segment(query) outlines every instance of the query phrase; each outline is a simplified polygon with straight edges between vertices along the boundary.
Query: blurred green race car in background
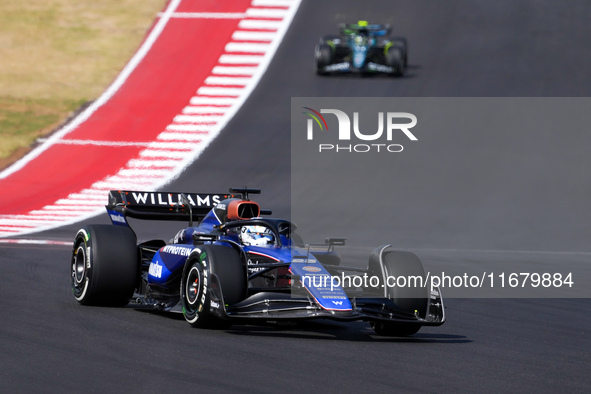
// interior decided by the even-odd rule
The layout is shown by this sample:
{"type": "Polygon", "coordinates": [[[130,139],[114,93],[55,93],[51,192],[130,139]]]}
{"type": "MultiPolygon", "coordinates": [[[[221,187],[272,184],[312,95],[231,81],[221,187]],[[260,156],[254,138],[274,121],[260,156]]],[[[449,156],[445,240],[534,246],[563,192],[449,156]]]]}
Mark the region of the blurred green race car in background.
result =
{"type": "Polygon", "coordinates": [[[321,38],[315,49],[316,66],[318,75],[325,75],[333,73],[382,73],[397,76],[403,76],[408,62],[408,45],[405,37],[390,37],[391,30],[390,25],[370,24],[366,21],[360,21],[355,24],[339,24],[340,35],[328,35],[321,38]]]}

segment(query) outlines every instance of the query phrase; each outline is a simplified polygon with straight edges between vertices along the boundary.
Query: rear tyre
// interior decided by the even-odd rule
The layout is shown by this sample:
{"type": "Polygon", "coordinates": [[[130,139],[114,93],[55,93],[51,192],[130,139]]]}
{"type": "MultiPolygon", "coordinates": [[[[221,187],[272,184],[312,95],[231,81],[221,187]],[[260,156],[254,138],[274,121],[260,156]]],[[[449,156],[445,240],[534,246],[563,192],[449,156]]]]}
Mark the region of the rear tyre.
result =
{"type": "MultiPolygon", "coordinates": [[[[370,257],[369,266],[368,270],[370,275],[380,277],[380,284],[379,288],[385,289],[386,295],[401,311],[411,314],[414,314],[422,318],[426,316],[429,303],[429,289],[421,286],[409,286],[410,278],[421,277],[423,284],[425,279],[425,272],[421,262],[415,254],[408,252],[385,250],[382,254],[383,268],[385,277],[404,277],[408,281],[406,287],[396,286],[388,286],[384,281],[382,274],[382,268],[379,262],[379,255],[382,248],[377,248],[370,257]]],[[[420,324],[412,323],[372,322],[371,325],[375,332],[380,335],[395,336],[406,336],[414,334],[420,330],[420,324]]]]}
{"type": "Polygon", "coordinates": [[[215,245],[203,245],[195,249],[186,261],[183,271],[180,290],[180,297],[184,317],[191,326],[203,328],[221,328],[229,326],[227,322],[217,317],[215,313],[225,306],[220,304],[222,296],[224,305],[231,305],[237,303],[245,298],[247,285],[245,265],[236,251],[230,247],[215,245]],[[218,279],[214,280],[213,275],[218,279]]]}
{"type": "Polygon", "coordinates": [[[84,305],[117,306],[125,306],[133,295],[139,276],[139,262],[136,236],[130,228],[121,226],[105,225],[88,225],[79,230],[75,238],[71,263],[71,283],[74,296],[78,302],[84,305]]]}

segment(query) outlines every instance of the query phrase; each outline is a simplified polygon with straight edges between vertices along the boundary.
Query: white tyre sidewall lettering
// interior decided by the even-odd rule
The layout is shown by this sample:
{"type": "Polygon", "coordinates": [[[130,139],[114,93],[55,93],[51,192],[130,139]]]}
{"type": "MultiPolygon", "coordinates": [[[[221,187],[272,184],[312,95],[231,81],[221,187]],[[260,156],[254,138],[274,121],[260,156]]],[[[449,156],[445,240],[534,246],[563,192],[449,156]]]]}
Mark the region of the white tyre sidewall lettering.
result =
{"type": "MultiPolygon", "coordinates": [[[[92,266],[91,261],[91,250],[90,243],[86,243],[89,238],[88,234],[83,228],[77,233],[76,240],[80,237],[82,238],[82,243],[81,241],[75,251],[76,255],[82,248],[84,259],[84,271],[82,277],[80,281],[75,278],[75,282],[79,285],[84,281],[83,289],[82,293],[78,296],[75,295],[75,299],[80,302],[83,301],[87,293],[89,285],[89,274],[92,266]]],[[[76,271],[75,262],[73,262],[73,273],[76,277],[76,271]]]]}
{"type": "Polygon", "coordinates": [[[187,314],[184,313],[185,318],[188,323],[192,324],[199,320],[202,309],[206,303],[207,299],[207,293],[209,276],[207,271],[208,267],[207,262],[207,255],[202,260],[201,256],[202,252],[200,248],[195,248],[191,253],[187,261],[193,260],[194,261],[185,278],[181,281],[181,287],[184,282],[185,289],[181,288],[182,295],[188,306],[191,306],[195,311],[195,315],[191,318],[187,318],[187,314]],[[196,270],[199,277],[199,292],[202,294],[198,294],[194,302],[190,302],[188,293],[189,283],[188,279],[193,271],[196,270]],[[201,271],[196,265],[202,265],[201,271]]]}

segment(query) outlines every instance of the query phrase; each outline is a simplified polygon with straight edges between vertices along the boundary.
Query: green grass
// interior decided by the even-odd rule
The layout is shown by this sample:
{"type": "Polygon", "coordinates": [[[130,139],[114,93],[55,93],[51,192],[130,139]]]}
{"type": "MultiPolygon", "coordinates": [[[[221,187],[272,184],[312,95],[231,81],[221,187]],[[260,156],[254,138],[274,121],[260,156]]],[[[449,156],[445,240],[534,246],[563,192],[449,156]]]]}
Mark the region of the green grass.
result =
{"type": "Polygon", "coordinates": [[[50,132],[85,102],[96,99],[113,80],[138,48],[159,11],[165,6],[167,0],[104,0],[90,1],[68,0],[0,0],[0,169],[19,158],[38,137],[50,132]]]}
{"type": "Polygon", "coordinates": [[[0,158],[9,158],[16,152],[31,145],[37,138],[50,132],[63,121],[63,117],[66,116],[84,104],[84,100],[79,100],[19,99],[8,97],[0,97],[0,142],[0,158]]]}

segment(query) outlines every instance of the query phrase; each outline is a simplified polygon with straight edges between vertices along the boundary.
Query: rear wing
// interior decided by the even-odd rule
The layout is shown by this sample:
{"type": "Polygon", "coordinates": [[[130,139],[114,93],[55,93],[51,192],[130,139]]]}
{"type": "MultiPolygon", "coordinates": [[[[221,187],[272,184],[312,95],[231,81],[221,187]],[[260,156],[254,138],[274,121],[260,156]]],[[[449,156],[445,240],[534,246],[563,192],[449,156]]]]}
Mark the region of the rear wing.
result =
{"type": "Polygon", "coordinates": [[[234,194],[181,193],[177,192],[119,191],[113,190],[109,192],[108,204],[106,208],[114,225],[127,225],[126,217],[149,220],[187,221],[200,220],[207,215],[212,208],[224,199],[236,197],[234,194]]]}

